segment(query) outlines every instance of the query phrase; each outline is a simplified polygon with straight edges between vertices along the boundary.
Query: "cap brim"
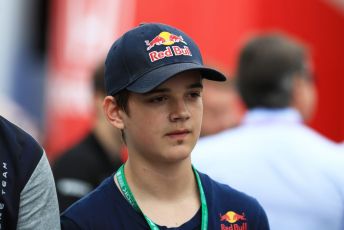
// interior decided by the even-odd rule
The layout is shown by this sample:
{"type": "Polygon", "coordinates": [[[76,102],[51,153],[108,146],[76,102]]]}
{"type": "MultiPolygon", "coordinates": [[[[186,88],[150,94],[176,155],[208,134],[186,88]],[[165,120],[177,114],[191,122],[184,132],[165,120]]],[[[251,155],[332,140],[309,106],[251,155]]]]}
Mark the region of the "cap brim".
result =
{"type": "Polygon", "coordinates": [[[215,81],[226,81],[227,78],[221,73],[215,69],[204,67],[203,65],[192,63],[176,63],[171,65],[162,66],[149,72],[144,74],[143,76],[139,78],[132,84],[126,87],[129,91],[140,93],[145,93],[150,91],[164,82],[177,74],[187,71],[195,70],[199,70],[201,74],[202,78],[215,81]]]}

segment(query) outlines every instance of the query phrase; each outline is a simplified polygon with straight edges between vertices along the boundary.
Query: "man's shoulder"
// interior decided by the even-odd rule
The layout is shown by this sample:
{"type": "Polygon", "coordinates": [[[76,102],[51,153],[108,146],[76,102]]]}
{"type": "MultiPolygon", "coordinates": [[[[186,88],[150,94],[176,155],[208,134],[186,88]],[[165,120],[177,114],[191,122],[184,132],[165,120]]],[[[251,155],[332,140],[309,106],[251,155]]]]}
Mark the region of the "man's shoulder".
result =
{"type": "MultiPolygon", "coordinates": [[[[192,151],[192,162],[194,162],[196,166],[200,167],[200,163],[201,165],[205,164],[206,165],[211,162],[216,162],[222,158],[226,158],[229,156],[228,151],[229,149],[234,150],[239,148],[239,149],[247,143],[247,139],[243,133],[244,131],[242,127],[238,127],[229,129],[213,135],[201,137],[196,144],[196,145],[192,151]]],[[[201,166],[201,171],[206,168],[201,166]]]]}
{"type": "Polygon", "coordinates": [[[31,180],[31,184],[39,182],[41,180],[30,179],[37,168],[37,166],[42,158],[44,152],[42,147],[38,144],[34,138],[20,128],[4,118],[0,116],[0,173],[2,176],[2,182],[0,198],[0,206],[4,209],[0,213],[0,218],[2,213],[4,213],[4,222],[0,221],[1,226],[1,222],[5,228],[14,228],[18,220],[18,215],[21,199],[21,194],[27,184],[31,180]]]}
{"type": "Polygon", "coordinates": [[[208,199],[210,199],[214,203],[218,202],[224,204],[222,203],[227,203],[233,205],[242,205],[247,206],[245,205],[261,207],[260,206],[256,199],[248,195],[243,192],[237,190],[229,185],[218,182],[214,180],[207,175],[203,173],[199,173],[202,181],[202,185],[206,188],[204,188],[207,194],[209,195],[208,199]]]}
{"type": "Polygon", "coordinates": [[[106,210],[110,203],[112,203],[115,198],[116,200],[116,197],[112,194],[112,190],[113,190],[112,186],[115,186],[113,180],[113,176],[110,176],[101,183],[97,188],[87,195],[76,202],[61,215],[70,216],[75,216],[75,215],[80,217],[84,216],[88,216],[91,213],[101,210],[106,210]]]}
{"type": "Polygon", "coordinates": [[[200,173],[200,175],[204,188],[207,199],[210,222],[215,223],[220,223],[222,229],[228,229],[224,227],[228,227],[230,229],[246,229],[248,225],[254,229],[269,229],[268,224],[267,216],[263,208],[256,199],[225,184],[222,184],[213,180],[208,176],[204,174],[200,173]]]}
{"type": "Polygon", "coordinates": [[[23,130],[4,118],[0,116],[0,148],[1,156],[0,154],[1,165],[9,170],[9,175],[16,175],[16,179],[22,183],[21,186],[24,186],[27,181],[30,177],[32,173],[41,159],[44,153],[43,149],[37,141],[30,135],[23,130]],[[12,171],[16,171],[15,173],[12,171]]]}
{"type": "Polygon", "coordinates": [[[75,203],[62,213],[61,218],[62,229],[75,229],[71,227],[77,227],[80,229],[123,229],[122,227],[126,225],[126,229],[135,229],[130,227],[133,223],[135,218],[140,217],[125,199],[117,188],[112,175],[106,179],[103,183],[90,193],[75,203]]]}
{"type": "Polygon", "coordinates": [[[0,152],[5,153],[9,153],[13,155],[18,158],[22,158],[23,154],[28,154],[34,158],[36,158],[37,164],[39,160],[43,154],[43,149],[33,137],[20,128],[4,118],[0,116],[0,140],[1,148],[6,148],[6,150],[0,152]]]}
{"type": "Polygon", "coordinates": [[[92,133],[90,133],[73,146],[68,149],[65,150],[56,161],[56,163],[59,162],[66,162],[72,160],[72,161],[93,157],[94,157],[98,154],[94,154],[94,145],[96,145],[95,140],[92,133]]]}
{"type": "Polygon", "coordinates": [[[77,144],[71,148],[62,153],[59,158],[57,158],[53,164],[54,175],[63,175],[68,174],[68,176],[71,176],[71,173],[76,172],[75,170],[76,164],[80,172],[85,173],[89,172],[89,174],[93,174],[104,169],[104,161],[103,157],[104,153],[100,151],[94,139],[93,134],[89,134],[77,144]],[[66,172],[66,169],[71,169],[71,172],[66,172]]]}
{"type": "Polygon", "coordinates": [[[269,146],[277,144],[278,145],[282,145],[290,147],[293,146],[299,146],[299,149],[311,150],[321,152],[326,148],[330,151],[338,149],[337,145],[332,141],[306,125],[301,123],[293,122],[289,124],[277,122],[267,122],[269,123],[247,124],[243,124],[237,127],[226,130],[217,134],[212,135],[200,138],[193,151],[202,153],[215,150],[217,154],[222,152],[228,155],[229,148],[232,152],[239,151],[251,151],[257,149],[258,145],[260,149],[263,142],[269,144],[263,147],[269,150],[269,146]]]}

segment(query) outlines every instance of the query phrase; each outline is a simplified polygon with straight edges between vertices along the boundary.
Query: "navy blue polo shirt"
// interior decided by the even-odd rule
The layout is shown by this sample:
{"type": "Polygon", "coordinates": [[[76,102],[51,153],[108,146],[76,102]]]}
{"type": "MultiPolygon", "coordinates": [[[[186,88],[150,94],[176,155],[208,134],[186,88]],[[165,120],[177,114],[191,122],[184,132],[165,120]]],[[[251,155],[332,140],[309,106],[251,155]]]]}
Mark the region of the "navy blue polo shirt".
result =
{"type": "MultiPolygon", "coordinates": [[[[66,229],[70,230],[77,229],[119,229],[123,230],[142,229],[150,229],[142,214],[136,212],[122,195],[115,183],[112,175],[105,180],[99,187],[88,195],[77,202],[64,212],[61,217],[61,221],[62,229],[66,229]]],[[[269,228],[267,217],[264,210],[255,199],[228,186],[214,181],[205,174],[199,173],[206,197],[208,208],[208,229],[235,230],[268,230],[269,228]]],[[[196,215],[187,222],[177,228],[167,228],[161,225],[158,229],[199,230],[201,223],[201,213],[199,210],[196,215]]]]}

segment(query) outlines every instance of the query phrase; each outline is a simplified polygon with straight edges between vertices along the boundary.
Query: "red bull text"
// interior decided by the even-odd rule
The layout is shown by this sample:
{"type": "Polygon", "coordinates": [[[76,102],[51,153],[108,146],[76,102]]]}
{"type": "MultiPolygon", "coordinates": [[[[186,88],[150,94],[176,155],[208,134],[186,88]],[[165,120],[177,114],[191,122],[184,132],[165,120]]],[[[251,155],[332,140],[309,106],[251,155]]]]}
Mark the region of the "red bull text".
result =
{"type": "Polygon", "coordinates": [[[243,223],[242,225],[234,224],[229,225],[231,226],[226,226],[225,224],[221,224],[221,230],[248,230],[247,223],[243,223]]]}
{"type": "Polygon", "coordinates": [[[243,212],[242,215],[232,211],[229,211],[223,215],[220,214],[220,221],[223,222],[228,222],[229,224],[228,226],[222,223],[221,226],[221,230],[246,230],[248,229],[247,226],[245,215],[243,212]],[[236,222],[240,222],[242,224],[240,224],[236,222]]]}
{"type": "Polygon", "coordinates": [[[177,56],[181,55],[192,56],[190,49],[186,46],[182,47],[176,46],[170,46],[176,43],[182,43],[186,45],[187,45],[182,36],[179,36],[165,31],[163,32],[162,32],[151,40],[152,41],[146,40],[145,43],[147,46],[147,51],[151,50],[153,47],[163,45],[167,46],[165,50],[161,51],[153,51],[149,52],[149,55],[151,62],[156,62],[154,61],[160,60],[166,57],[177,56]]]}

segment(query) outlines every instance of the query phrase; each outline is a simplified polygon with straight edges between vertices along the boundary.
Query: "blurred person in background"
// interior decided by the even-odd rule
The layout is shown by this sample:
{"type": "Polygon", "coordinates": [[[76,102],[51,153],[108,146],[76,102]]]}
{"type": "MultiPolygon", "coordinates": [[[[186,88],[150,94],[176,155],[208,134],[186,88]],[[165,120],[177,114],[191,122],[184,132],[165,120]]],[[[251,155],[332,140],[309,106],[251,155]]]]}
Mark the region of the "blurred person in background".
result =
{"type": "Polygon", "coordinates": [[[344,142],[343,140],[340,144],[340,146],[343,152],[344,150],[344,142]]]}
{"type": "Polygon", "coordinates": [[[204,83],[203,98],[203,104],[204,108],[201,131],[201,137],[211,135],[236,126],[239,124],[242,117],[243,110],[240,104],[240,100],[234,85],[233,79],[227,79],[227,81],[222,83],[215,82],[211,81],[207,81],[204,83]]]}
{"type": "Polygon", "coordinates": [[[0,191],[0,229],[12,230],[17,229],[32,229],[43,230],[47,229],[56,230],[60,229],[59,212],[54,180],[48,160],[44,150],[36,141],[35,139],[18,127],[1,116],[0,117],[0,173],[1,178],[0,191]]]}
{"type": "Polygon", "coordinates": [[[104,79],[104,65],[102,62],[94,72],[93,79],[94,102],[96,117],[94,127],[92,131],[83,139],[77,144],[62,154],[60,158],[55,161],[53,165],[53,171],[56,183],[57,192],[60,208],[60,212],[62,212],[73,203],[88,193],[100,184],[100,182],[117,170],[126,158],[126,151],[122,144],[121,135],[120,131],[112,128],[105,118],[102,105],[105,96],[104,79]]]}
{"type": "Polygon", "coordinates": [[[316,95],[314,81],[310,67],[307,50],[300,44],[282,35],[274,34],[268,34],[253,39],[243,48],[239,57],[237,83],[239,92],[248,109],[240,126],[212,136],[201,138],[194,150],[192,161],[195,167],[206,172],[216,180],[233,186],[257,198],[267,212],[271,229],[298,229],[302,230],[325,229],[337,230],[344,229],[344,161],[343,155],[339,154],[337,145],[306,126],[303,122],[312,116],[316,100],[316,95]]]}

